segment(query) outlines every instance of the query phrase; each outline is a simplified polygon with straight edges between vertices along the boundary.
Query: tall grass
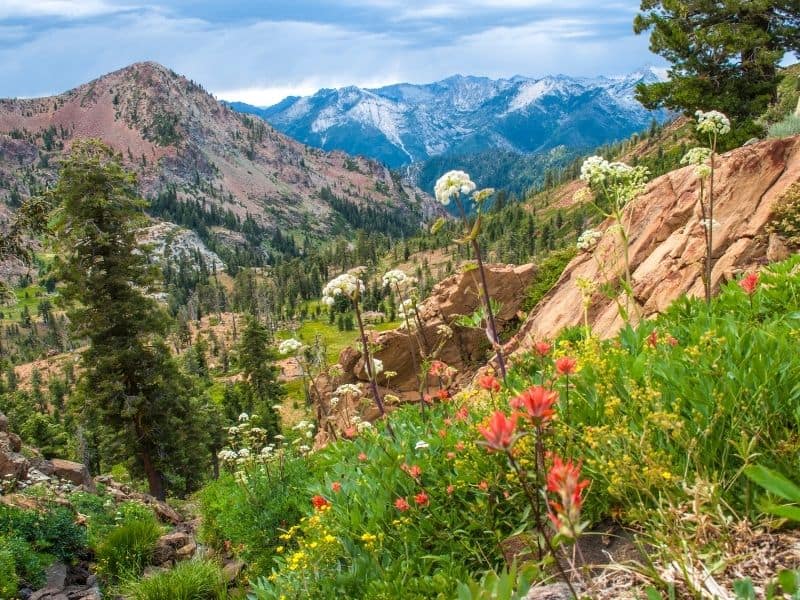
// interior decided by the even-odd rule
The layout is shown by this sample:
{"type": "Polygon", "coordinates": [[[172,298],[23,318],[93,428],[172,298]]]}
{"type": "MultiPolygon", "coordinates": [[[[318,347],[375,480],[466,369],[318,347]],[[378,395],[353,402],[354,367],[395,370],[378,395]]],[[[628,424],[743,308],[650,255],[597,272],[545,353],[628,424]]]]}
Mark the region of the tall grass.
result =
{"type": "Polygon", "coordinates": [[[770,126],[768,132],[769,137],[776,138],[782,138],[800,134],[800,115],[789,115],[781,121],[770,126]]]}
{"type": "Polygon", "coordinates": [[[129,600],[223,600],[228,597],[226,579],[220,567],[214,562],[203,560],[192,560],[180,563],[172,570],[164,571],[153,576],[139,580],[131,579],[122,586],[123,596],[129,600]]]}

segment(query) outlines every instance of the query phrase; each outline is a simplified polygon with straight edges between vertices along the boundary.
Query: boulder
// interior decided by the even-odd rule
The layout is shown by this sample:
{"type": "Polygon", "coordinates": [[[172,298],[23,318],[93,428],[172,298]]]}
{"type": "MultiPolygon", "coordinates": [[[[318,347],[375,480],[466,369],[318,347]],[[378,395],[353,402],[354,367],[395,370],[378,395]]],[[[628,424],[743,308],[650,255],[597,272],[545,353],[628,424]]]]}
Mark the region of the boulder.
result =
{"type": "MultiPolygon", "coordinates": [[[[699,184],[693,168],[687,166],[650,181],[644,193],[624,209],[623,220],[629,224],[630,255],[634,295],[641,317],[646,318],[662,311],[682,295],[702,296],[704,292],[702,276],[705,251],[700,212],[697,203],[699,184]]],[[[774,207],[791,185],[800,179],[800,135],[789,138],[770,140],[737,149],[718,157],[715,178],[715,223],[712,253],[715,261],[711,277],[712,289],[716,292],[725,281],[786,255],[775,238],[768,243],[767,229],[774,207]]],[[[598,226],[604,235],[593,251],[581,253],[567,265],[557,283],[530,314],[517,334],[506,346],[506,352],[528,351],[537,340],[554,338],[563,328],[582,324],[583,315],[582,300],[576,284],[580,277],[601,284],[615,281],[623,274],[623,260],[619,236],[615,234],[611,219],[598,226]]],[[[589,311],[589,321],[595,333],[605,338],[613,337],[623,325],[614,300],[596,293],[589,311]]]]}
{"type": "Polygon", "coordinates": [[[20,453],[21,449],[21,440],[17,435],[8,431],[7,419],[2,426],[5,430],[0,432],[0,479],[9,478],[16,480],[22,480],[26,478],[30,464],[29,460],[20,453]]]}
{"type": "Polygon", "coordinates": [[[89,473],[88,469],[84,464],[66,460],[54,458],[48,461],[52,467],[52,475],[61,479],[67,480],[77,485],[82,485],[87,489],[94,490],[94,483],[89,473]]]}
{"type": "Polygon", "coordinates": [[[244,569],[245,565],[243,561],[232,559],[234,560],[226,560],[223,565],[223,574],[229,584],[231,584],[236,581],[244,569]]]}
{"type": "Polygon", "coordinates": [[[565,583],[561,582],[552,584],[534,587],[530,589],[524,600],[571,600],[573,596],[568,586],[565,583]]]}
{"type": "Polygon", "coordinates": [[[185,560],[191,558],[196,553],[197,547],[196,543],[194,541],[190,541],[190,542],[181,547],[176,550],[176,560],[185,560]]]}
{"type": "MultiPolygon", "coordinates": [[[[162,565],[169,564],[179,558],[185,558],[185,556],[179,556],[179,551],[188,552],[187,546],[194,545],[191,535],[185,532],[175,531],[161,536],[157,542],[153,557],[153,563],[156,565],[162,565]]],[[[192,555],[196,548],[192,549],[192,555]]]]}

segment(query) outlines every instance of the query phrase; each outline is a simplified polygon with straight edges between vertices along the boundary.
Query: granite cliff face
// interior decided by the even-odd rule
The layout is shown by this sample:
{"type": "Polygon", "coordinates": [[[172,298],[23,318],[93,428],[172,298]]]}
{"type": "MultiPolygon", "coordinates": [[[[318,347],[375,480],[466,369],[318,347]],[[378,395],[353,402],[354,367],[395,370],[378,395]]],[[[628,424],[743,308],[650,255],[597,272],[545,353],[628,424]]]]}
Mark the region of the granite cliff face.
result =
{"type": "MultiPolygon", "coordinates": [[[[712,287],[716,291],[723,282],[770,261],[786,258],[788,251],[779,237],[768,233],[767,226],[776,205],[800,177],[800,136],[766,141],[736,149],[719,157],[714,181],[715,197],[712,287]]],[[[701,218],[697,203],[699,183],[692,167],[686,167],[669,173],[652,181],[643,194],[626,208],[624,215],[630,234],[630,252],[635,299],[644,318],[661,312],[682,295],[703,296],[702,270],[705,249],[701,218]]],[[[580,254],[568,264],[557,283],[530,314],[517,335],[508,345],[509,350],[528,350],[536,340],[554,338],[562,328],[580,324],[583,318],[582,299],[575,283],[580,277],[599,283],[611,282],[621,274],[623,267],[620,243],[608,220],[599,227],[605,234],[593,251],[580,254]]],[[[614,302],[598,293],[592,299],[589,318],[593,330],[602,337],[614,336],[623,325],[614,302]]]]}

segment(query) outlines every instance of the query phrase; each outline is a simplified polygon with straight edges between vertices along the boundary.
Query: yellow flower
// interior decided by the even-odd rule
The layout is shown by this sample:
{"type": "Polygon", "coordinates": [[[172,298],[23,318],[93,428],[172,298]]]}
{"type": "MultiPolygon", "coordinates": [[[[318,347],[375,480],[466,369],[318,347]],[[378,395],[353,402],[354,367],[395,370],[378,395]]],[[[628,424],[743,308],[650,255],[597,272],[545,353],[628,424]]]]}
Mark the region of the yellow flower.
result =
{"type": "Polygon", "coordinates": [[[337,539],[333,536],[329,534],[324,537],[324,541],[327,543],[334,543],[336,540],[337,539]]]}
{"type": "Polygon", "coordinates": [[[284,546],[278,546],[277,548],[276,546],[276,551],[278,554],[282,554],[284,551],[284,546]]]}

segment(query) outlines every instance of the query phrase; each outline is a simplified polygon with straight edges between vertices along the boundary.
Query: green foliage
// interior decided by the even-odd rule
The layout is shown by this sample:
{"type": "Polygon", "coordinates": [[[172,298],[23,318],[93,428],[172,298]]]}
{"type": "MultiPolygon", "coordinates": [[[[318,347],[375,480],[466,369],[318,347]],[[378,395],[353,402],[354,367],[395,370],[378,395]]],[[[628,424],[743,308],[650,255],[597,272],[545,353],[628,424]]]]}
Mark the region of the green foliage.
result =
{"type": "Polygon", "coordinates": [[[124,596],[130,600],[223,600],[228,597],[227,592],[227,583],[221,568],[214,562],[196,559],[179,563],[175,568],[143,579],[131,579],[122,586],[124,596]]]}
{"type": "Polygon", "coordinates": [[[772,494],[786,500],[790,501],[792,505],[778,505],[771,503],[765,503],[762,508],[767,513],[794,521],[800,522],[800,487],[779,473],[761,465],[752,465],[744,469],[744,474],[751,480],[772,494]]]}
{"type": "Polygon", "coordinates": [[[147,515],[137,512],[123,521],[106,535],[99,544],[96,550],[96,554],[99,571],[108,581],[113,582],[130,577],[136,577],[141,574],[151,557],[155,549],[157,541],[161,534],[161,529],[152,513],[148,511],[147,515]]]}
{"type": "Polygon", "coordinates": [[[243,373],[247,400],[244,410],[248,414],[257,415],[260,426],[267,430],[269,436],[273,437],[280,432],[279,416],[274,407],[285,395],[285,389],[277,382],[278,370],[274,363],[277,358],[277,353],[271,345],[267,328],[255,318],[249,317],[241,338],[238,350],[238,361],[243,373]]]}
{"type": "Polygon", "coordinates": [[[0,538],[0,598],[5,599],[9,599],[15,597],[17,590],[17,581],[16,562],[11,549],[3,547],[3,542],[0,538]]]}
{"type": "Polygon", "coordinates": [[[651,108],[663,106],[689,114],[697,109],[721,111],[737,121],[733,136],[725,142],[734,146],[757,134],[761,128],[755,122],[774,99],[780,78],[778,66],[786,53],[800,49],[799,6],[792,0],[756,0],[748,2],[710,3],[699,0],[664,1],[660,0],[641,0],[641,13],[635,18],[634,29],[638,34],[650,30],[650,50],[664,57],[671,63],[670,80],[649,85],[639,84],[636,96],[645,106],[651,108]]]}
{"type": "Polygon", "coordinates": [[[530,565],[525,568],[519,569],[515,563],[508,569],[504,569],[500,573],[492,572],[487,573],[478,581],[471,581],[459,585],[457,600],[522,600],[526,597],[531,585],[535,580],[534,576],[539,574],[530,565]]]}
{"type": "Polygon", "coordinates": [[[194,487],[210,460],[206,428],[197,416],[205,413],[189,379],[181,372],[161,337],[167,333],[167,321],[154,300],[145,295],[155,280],[146,256],[137,249],[136,228],[142,221],[144,202],[137,196],[135,176],[122,168],[119,157],[97,140],[85,140],[74,144],[71,155],[63,164],[58,183],[48,194],[56,206],[51,223],[59,251],[56,261],[56,270],[63,283],[62,294],[69,307],[69,318],[77,336],[89,339],[89,347],[82,355],[83,371],[74,401],[94,450],[106,464],[126,462],[133,472],[146,476],[151,494],[163,500],[168,484],[182,493],[194,487]]]}
{"type": "Polygon", "coordinates": [[[31,544],[34,549],[38,552],[50,554],[63,561],[70,561],[78,555],[86,545],[86,535],[85,530],[75,524],[74,513],[63,507],[58,507],[42,512],[30,510],[25,510],[0,504],[0,536],[16,537],[31,544]]]}
{"type": "Polygon", "coordinates": [[[781,138],[788,137],[800,134],[800,116],[793,114],[787,116],[782,120],[769,126],[768,131],[768,136],[775,138],[781,138]]]}
{"type": "Polygon", "coordinates": [[[535,279],[526,292],[526,297],[521,308],[527,311],[533,310],[559,279],[564,269],[577,252],[574,247],[569,247],[551,253],[543,260],[539,264],[536,272],[535,279]]]}
{"type": "Polygon", "coordinates": [[[288,461],[277,473],[270,474],[262,471],[250,473],[245,482],[239,482],[231,475],[225,474],[216,481],[209,483],[198,495],[202,517],[200,535],[204,542],[222,551],[229,543],[248,565],[248,570],[256,574],[268,571],[271,566],[276,547],[282,544],[278,537],[282,530],[297,522],[308,502],[307,485],[311,465],[301,460],[288,461]]]}

